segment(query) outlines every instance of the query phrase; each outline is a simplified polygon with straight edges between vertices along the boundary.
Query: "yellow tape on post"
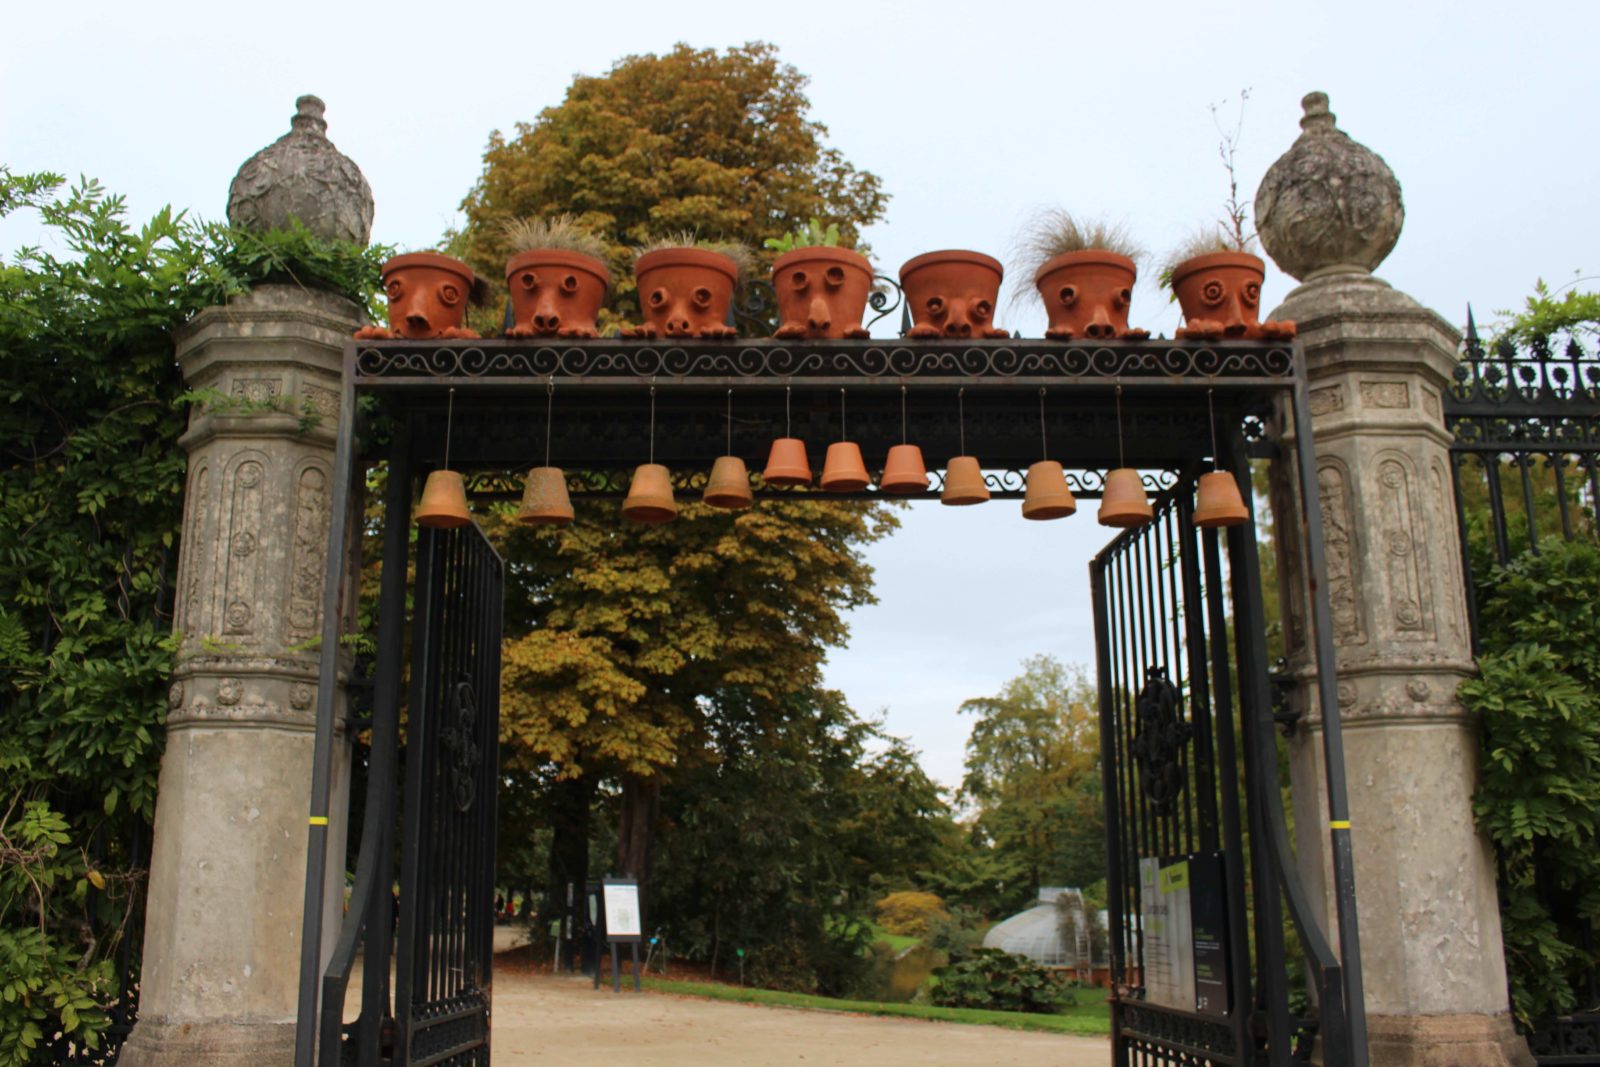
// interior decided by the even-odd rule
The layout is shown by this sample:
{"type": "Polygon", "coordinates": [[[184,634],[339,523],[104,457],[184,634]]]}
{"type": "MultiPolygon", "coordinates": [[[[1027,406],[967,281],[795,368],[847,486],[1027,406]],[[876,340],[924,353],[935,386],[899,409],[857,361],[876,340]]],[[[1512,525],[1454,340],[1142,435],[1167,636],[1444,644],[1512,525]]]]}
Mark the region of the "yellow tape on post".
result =
{"type": "Polygon", "coordinates": [[[328,825],[328,817],[324,816],[309,816],[309,825],[316,826],[324,826],[328,825]]]}
{"type": "Polygon", "coordinates": [[[1329,822],[1330,829],[1339,830],[1339,829],[1348,830],[1352,827],[1349,820],[1333,820],[1329,822]]]}

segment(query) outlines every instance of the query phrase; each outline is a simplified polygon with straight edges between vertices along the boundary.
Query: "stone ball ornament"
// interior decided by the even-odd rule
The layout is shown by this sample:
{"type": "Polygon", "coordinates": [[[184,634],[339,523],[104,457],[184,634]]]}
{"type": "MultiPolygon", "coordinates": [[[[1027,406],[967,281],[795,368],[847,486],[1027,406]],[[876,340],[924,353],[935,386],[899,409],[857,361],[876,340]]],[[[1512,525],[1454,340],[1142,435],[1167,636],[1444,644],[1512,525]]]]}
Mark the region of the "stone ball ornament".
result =
{"type": "Polygon", "coordinates": [[[1269,168],[1260,183],[1255,200],[1255,214],[1261,244],[1280,268],[1301,281],[1315,274],[1354,269],[1370,272],[1378,266],[1394,247],[1402,229],[1404,214],[1400,185],[1383,158],[1338,129],[1325,92],[1312,92],[1303,97],[1302,133],[1288,151],[1269,168]]]}
{"type": "Polygon", "coordinates": [[[230,186],[227,215],[231,225],[258,231],[286,228],[294,217],[317,237],[368,244],[374,212],[373,193],[358,166],[340,152],[326,136],[325,103],[314,95],[299,96],[289,132],[248,159],[240,168],[230,186]]]}

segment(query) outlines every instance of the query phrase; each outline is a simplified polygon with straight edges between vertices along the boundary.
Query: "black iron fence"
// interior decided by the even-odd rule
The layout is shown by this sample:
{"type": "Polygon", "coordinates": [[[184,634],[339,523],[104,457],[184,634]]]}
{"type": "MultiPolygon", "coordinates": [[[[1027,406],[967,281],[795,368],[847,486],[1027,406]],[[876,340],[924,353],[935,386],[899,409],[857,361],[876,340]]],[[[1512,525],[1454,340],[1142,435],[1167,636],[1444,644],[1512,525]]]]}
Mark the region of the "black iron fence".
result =
{"type": "MultiPolygon", "coordinates": [[[[1474,652],[1484,650],[1482,612],[1484,581],[1496,567],[1541,551],[1541,541],[1597,537],[1596,508],[1600,501],[1600,351],[1576,338],[1535,337],[1521,345],[1508,340],[1484,343],[1469,315],[1468,327],[1454,381],[1443,398],[1446,426],[1454,435],[1451,458],[1474,652]]],[[[1600,967],[1592,966],[1573,992],[1587,1011],[1539,1022],[1527,1038],[1541,1065],[1600,1064],[1600,967]]],[[[1580,931],[1581,947],[1593,958],[1600,958],[1593,921],[1579,914],[1565,914],[1561,894],[1541,894],[1543,905],[1564,929],[1580,931]]],[[[1508,966],[1540,966],[1536,961],[1508,959],[1508,966]]]]}

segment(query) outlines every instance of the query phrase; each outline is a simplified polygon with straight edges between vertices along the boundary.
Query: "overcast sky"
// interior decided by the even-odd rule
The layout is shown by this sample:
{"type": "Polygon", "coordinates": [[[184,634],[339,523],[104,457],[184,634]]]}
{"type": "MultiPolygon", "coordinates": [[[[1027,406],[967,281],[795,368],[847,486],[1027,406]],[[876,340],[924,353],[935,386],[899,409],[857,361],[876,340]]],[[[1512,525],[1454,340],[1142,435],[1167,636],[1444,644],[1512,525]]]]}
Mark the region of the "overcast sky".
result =
{"type": "MultiPolygon", "coordinates": [[[[1518,302],[1539,276],[1559,284],[1600,266],[1594,42],[1600,39],[1600,4],[1437,2],[1207,3],[851,3],[529,4],[127,3],[9,4],[0,49],[0,164],[97,177],[141,219],[168,202],[210,219],[223,216],[229,180],[243,159],[287,131],[295,96],[311,91],[326,100],[329,137],[363,168],[377,200],[374,240],[425,248],[457,221],[488,136],[559,102],[573,74],[599,74],[626,54],[767,40],[809,77],[813,113],[849,160],[880,175],[894,199],[867,237],[887,274],[922,250],[966,246],[1006,257],[1020,223],[1039,205],[1125,220],[1142,245],[1158,254],[1219,212],[1227,191],[1211,104],[1233,125],[1241,89],[1249,88],[1236,160],[1244,196],[1297,135],[1302,94],[1324,89],[1344,131],[1384,156],[1403,185],[1407,217],[1400,243],[1378,274],[1459,325],[1470,300],[1481,319],[1518,302]]],[[[1031,653],[1092,664],[1086,561],[1107,538],[1088,510],[1060,523],[1023,523],[1012,502],[970,508],[913,507],[900,534],[872,550],[881,605],[855,613],[851,646],[831,656],[829,678],[864,712],[886,711],[889,729],[914,741],[937,779],[957,783],[968,723],[954,711],[964,698],[994,693],[1031,653]]],[[[1170,336],[1178,314],[1142,280],[1132,321],[1170,336]]],[[[0,223],[0,251],[38,236],[25,219],[0,223]]],[[[1030,308],[1001,322],[1038,337],[1043,313],[1030,308]]],[[[1269,267],[1264,306],[1276,304],[1294,283],[1269,267]]]]}

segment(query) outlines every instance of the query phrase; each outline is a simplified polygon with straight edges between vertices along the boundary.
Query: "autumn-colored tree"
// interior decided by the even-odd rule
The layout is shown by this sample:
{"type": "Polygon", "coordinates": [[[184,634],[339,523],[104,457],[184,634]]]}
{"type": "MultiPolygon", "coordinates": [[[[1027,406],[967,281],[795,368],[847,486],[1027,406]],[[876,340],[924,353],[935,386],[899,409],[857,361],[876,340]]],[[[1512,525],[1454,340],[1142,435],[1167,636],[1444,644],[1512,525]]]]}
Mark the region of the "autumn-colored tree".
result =
{"type": "Polygon", "coordinates": [[[1027,884],[1017,887],[1019,901],[1033,894],[1046,879],[1067,878],[1086,884],[1103,876],[1103,815],[1100,802],[1099,737],[1095,692],[1080,666],[1065,666],[1049,655],[1026,658],[1022,674],[1006,683],[999,695],[965,701],[960,711],[979,715],[968,741],[962,795],[978,808],[974,829],[1027,884]]]}
{"type": "Polygon", "coordinates": [[[561,104],[544,109],[533,123],[518,123],[515,137],[491,134],[480,178],[462,204],[468,223],[451,245],[488,277],[498,276],[510,251],[502,225],[510,219],[568,214],[609,245],[617,290],[613,310],[624,317],[638,314],[627,254],[630,246],[686,230],[707,238],[740,242],[760,251],[764,242],[814,218],[839,225],[843,244],[856,244],[861,228],[881,218],[888,199],[877,175],[858,169],[823,142],[827,128],[810,117],[805,75],[780,60],[773,45],[757,42],[719,52],[678,44],[669,54],[626,56],[604,75],[576,77],[561,104]]]}
{"type": "MultiPolygon", "coordinates": [[[[817,686],[825,649],[845,640],[844,610],[871,601],[871,573],[859,549],[891,531],[899,520],[887,507],[814,499],[764,503],[739,514],[688,504],[672,524],[643,527],[622,521],[613,504],[580,504],[577,524],[563,531],[518,530],[505,537],[512,587],[504,656],[501,728],[510,768],[554,767],[559,777],[588,792],[600,777],[619,777],[623,788],[617,867],[627,874],[647,879],[661,783],[684,756],[703,747],[706,699],[734,687],[756,703],[775,707],[787,695],[817,686]]],[[[564,835],[573,848],[587,840],[582,827],[574,826],[564,835]]],[[[563,870],[579,869],[582,861],[562,854],[563,870]]]]}

